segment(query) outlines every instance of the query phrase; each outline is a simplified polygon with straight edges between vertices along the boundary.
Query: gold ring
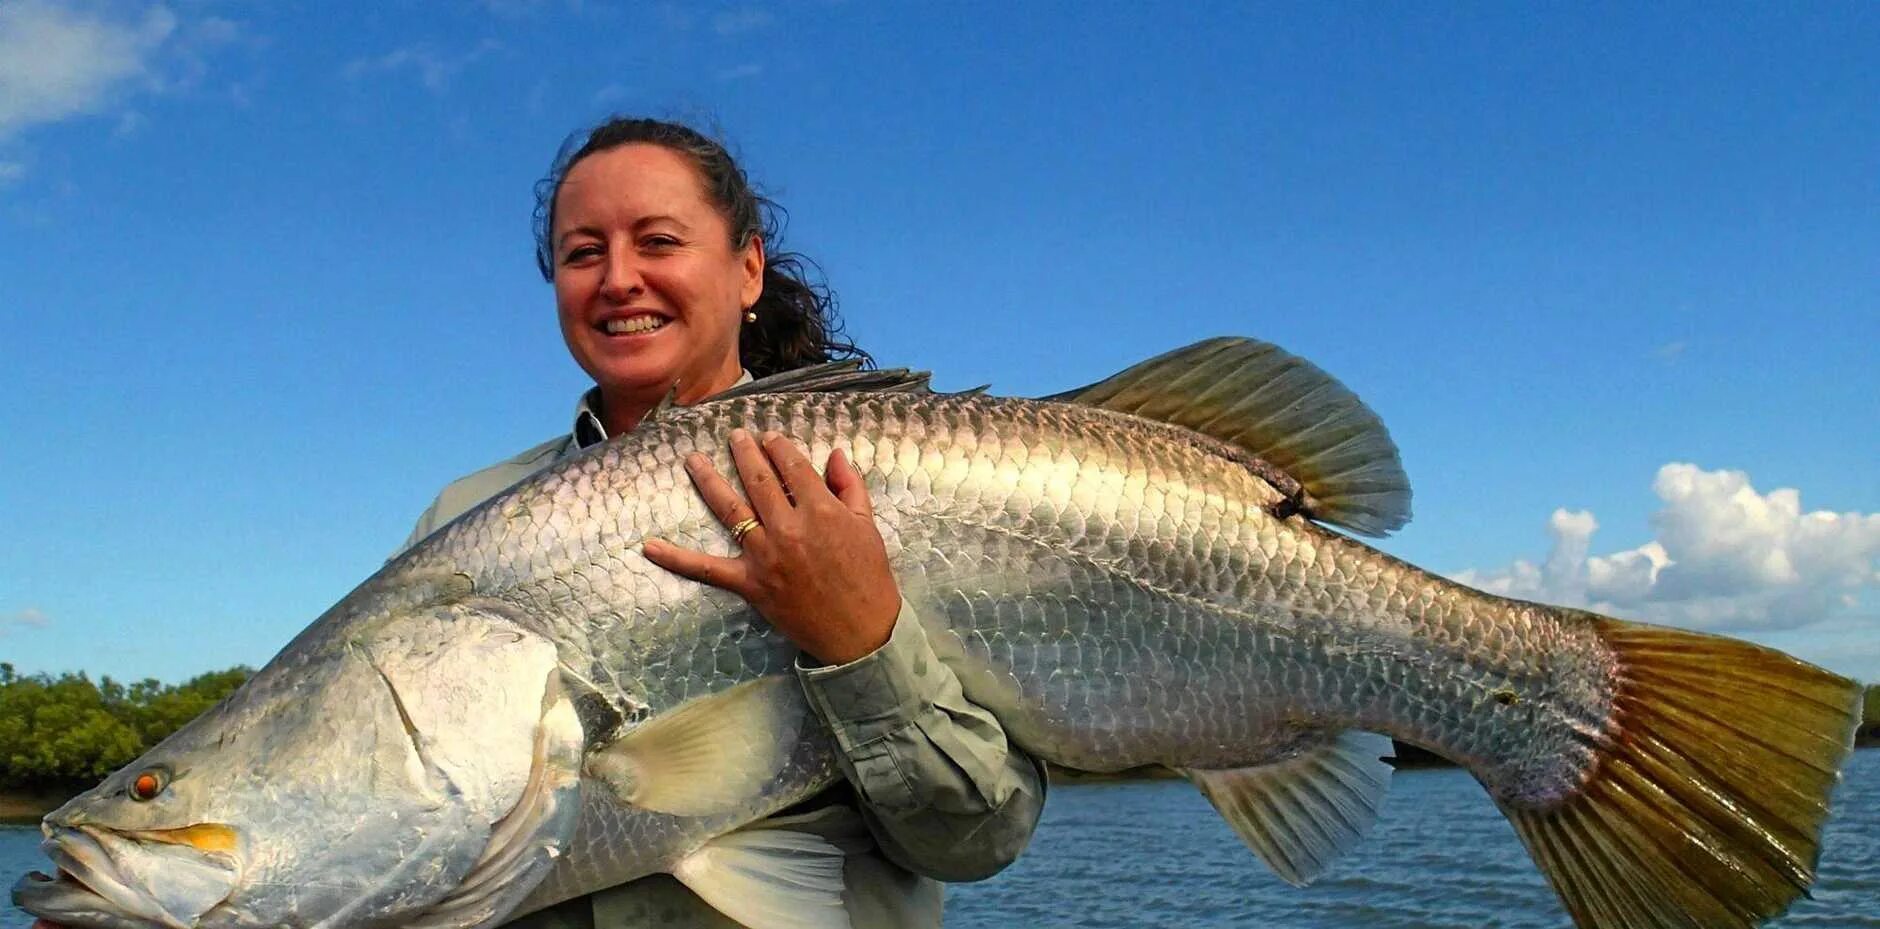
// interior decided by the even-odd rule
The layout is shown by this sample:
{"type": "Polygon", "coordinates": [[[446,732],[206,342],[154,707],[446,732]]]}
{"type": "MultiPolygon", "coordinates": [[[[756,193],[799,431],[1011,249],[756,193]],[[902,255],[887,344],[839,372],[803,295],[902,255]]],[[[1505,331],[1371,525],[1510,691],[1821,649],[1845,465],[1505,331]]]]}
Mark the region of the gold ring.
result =
{"type": "Polygon", "coordinates": [[[735,543],[741,544],[743,539],[748,533],[761,525],[760,521],[753,516],[739,522],[730,527],[730,533],[735,543]]]}

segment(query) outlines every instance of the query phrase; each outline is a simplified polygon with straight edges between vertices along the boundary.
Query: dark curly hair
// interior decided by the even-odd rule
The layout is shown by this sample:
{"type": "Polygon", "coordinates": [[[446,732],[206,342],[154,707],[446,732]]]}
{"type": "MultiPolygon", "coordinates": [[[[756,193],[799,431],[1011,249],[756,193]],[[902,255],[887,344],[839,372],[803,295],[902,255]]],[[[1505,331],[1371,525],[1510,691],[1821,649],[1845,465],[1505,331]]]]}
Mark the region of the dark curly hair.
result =
{"type": "Polygon", "coordinates": [[[548,173],[535,187],[534,232],[537,264],[545,280],[552,282],[554,267],[551,243],[556,198],[569,170],[588,155],[629,144],[655,144],[687,157],[698,170],[709,198],[728,223],[733,249],[742,250],[757,236],[766,243],[762,294],[752,308],[757,320],[741,326],[739,347],[742,365],[757,378],[831,360],[858,358],[871,367],[872,357],[843,336],[833,294],[820,279],[820,268],[805,256],[779,249],[785,210],[757,192],[722,143],[684,124],[646,118],[613,117],[582,136],[574,133],[561,147],[548,173]]]}

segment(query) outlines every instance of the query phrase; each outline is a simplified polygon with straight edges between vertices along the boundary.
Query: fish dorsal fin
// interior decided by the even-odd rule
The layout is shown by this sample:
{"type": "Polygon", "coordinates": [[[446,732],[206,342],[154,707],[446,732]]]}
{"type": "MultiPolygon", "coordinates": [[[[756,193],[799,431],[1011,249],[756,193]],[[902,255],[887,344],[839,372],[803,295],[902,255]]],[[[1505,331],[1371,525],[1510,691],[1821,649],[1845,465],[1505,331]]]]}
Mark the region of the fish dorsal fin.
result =
{"type": "Polygon", "coordinates": [[[1195,784],[1242,840],[1283,879],[1300,887],[1320,876],[1327,866],[1359,842],[1374,821],[1388,788],[1391,766],[1380,760],[1393,754],[1390,738],[1368,732],[1348,731],[1277,764],[1229,770],[1177,769],[1195,784]]]}
{"type": "Polygon", "coordinates": [[[1147,360],[1096,384],[1044,398],[1104,408],[1176,425],[1225,441],[1284,471],[1304,487],[1306,515],[1365,535],[1382,536],[1404,525],[1410,519],[1410,487],[1395,446],[1380,420],[1356,395],[1319,368],[1268,343],[1246,338],[1225,337],[1206,340],[1147,360]]]}
{"type": "Polygon", "coordinates": [[[798,739],[808,709],[798,684],[788,677],[772,675],[691,700],[634,728],[588,755],[586,771],[609,786],[621,801],[642,808],[680,816],[703,816],[726,812],[758,796],[784,766],[798,739]]]}
{"type": "MultiPolygon", "coordinates": [[[[813,365],[774,374],[735,386],[697,402],[693,406],[760,394],[853,392],[857,391],[931,393],[930,372],[899,368],[875,370],[862,368],[862,359],[847,359],[813,365]]],[[[679,384],[675,383],[668,393],[646,416],[646,421],[654,421],[674,410],[685,409],[689,405],[678,403],[679,384]]]]}
{"type": "Polygon", "coordinates": [[[750,828],[718,836],[680,862],[671,873],[708,904],[750,929],[850,929],[851,923],[842,899],[845,854],[832,843],[816,835],[783,829],[750,828]]]}
{"type": "Polygon", "coordinates": [[[930,372],[899,368],[874,370],[862,368],[859,358],[818,364],[774,374],[735,386],[710,398],[707,402],[759,394],[778,393],[816,393],[858,391],[899,391],[931,393],[930,372]]]}

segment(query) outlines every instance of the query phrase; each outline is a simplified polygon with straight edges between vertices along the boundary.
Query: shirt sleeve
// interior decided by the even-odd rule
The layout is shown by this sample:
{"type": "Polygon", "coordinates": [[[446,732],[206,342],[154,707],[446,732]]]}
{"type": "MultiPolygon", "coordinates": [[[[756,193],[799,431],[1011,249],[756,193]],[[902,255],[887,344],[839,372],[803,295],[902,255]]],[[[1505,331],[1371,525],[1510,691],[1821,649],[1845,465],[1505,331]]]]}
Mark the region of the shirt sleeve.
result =
{"type": "Polygon", "coordinates": [[[843,665],[797,669],[810,702],[829,727],[841,751],[840,764],[862,799],[862,814],[885,854],[905,869],[944,881],[971,881],[991,876],[1013,861],[1028,841],[1042,809],[1045,781],[1039,764],[1008,742],[1004,730],[989,711],[965,699],[958,677],[936,656],[912,607],[904,599],[889,640],[875,652],[843,665]]]}

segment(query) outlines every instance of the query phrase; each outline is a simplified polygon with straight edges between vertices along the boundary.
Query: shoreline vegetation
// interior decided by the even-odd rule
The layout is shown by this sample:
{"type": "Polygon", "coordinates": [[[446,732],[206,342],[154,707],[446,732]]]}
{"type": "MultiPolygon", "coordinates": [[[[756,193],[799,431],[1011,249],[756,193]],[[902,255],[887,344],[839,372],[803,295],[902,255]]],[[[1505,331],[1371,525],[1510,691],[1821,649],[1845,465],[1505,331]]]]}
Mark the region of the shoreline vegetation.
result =
{"type": "Polygon", "coordinates": [[[129,762],[234,691],[253,673],[242,666],[201,675],[180,684],[166,685],[152,678],[126,684],[105,676],[95,681],[83,673],[20,675],[12,664],[0,662],[0,821],[34,820],[129,762]]]}
{"type": "MultiPolygon", "coordinates": [[[[19,675],[13,666],[0,661],[0,824],[31,824],[134,758],[238,688],[254,672],[242,666],[201,675],[176,686],[149,679],[126,685],[104,676],[95,683],[84,673],[19,675]]],[[[1177,777],[1173,772],[1155,767],[1105,774],[1094,774],[1051,767],[1052,783],[1102,783],[1177,777]]],[[[1880,683],[1865,689],[1863,721],[1855,737],[1856,748],[1880,748],[1880,683]]],[[[1448,762],[1420,748],[1398,743],[1394,768],[1407,769],[1451,767],[1448,762]]]]}

